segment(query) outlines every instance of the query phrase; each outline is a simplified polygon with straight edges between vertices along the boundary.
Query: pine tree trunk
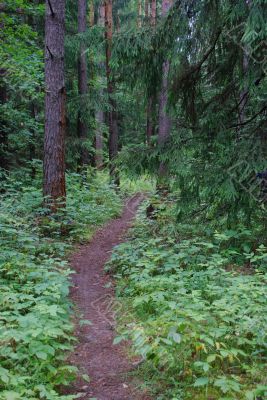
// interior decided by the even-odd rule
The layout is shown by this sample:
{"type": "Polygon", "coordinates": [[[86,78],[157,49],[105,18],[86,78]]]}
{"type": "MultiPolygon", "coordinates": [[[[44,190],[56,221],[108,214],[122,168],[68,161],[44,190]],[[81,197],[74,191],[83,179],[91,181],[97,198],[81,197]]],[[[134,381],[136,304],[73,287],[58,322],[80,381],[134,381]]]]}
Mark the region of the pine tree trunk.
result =
{"type": "Polygon", "coordinates": [[[168,76],[169,72],[170,64],[168,60],[165,60],[162,67],[163,76],[162,77],[162,83],[159,102],[159,129],[158,142],[160,146],[163,146],[169,138],[171,126],[171,120],[167,112],[168,90],[168,76]]]}
{"type": "Polygon", "coordinates": [[[155,0],[151,0],[151,25],[154,26],[156,25],[157,11],[157,1],[155,0]]]}
{"type": "Polygon", "coordinates": [[[105,34],[106,40],[106,64],[107,86],[110,108],[111,109],[108,114],[109,134],[109,154],[110,176],[112,182],[117,186],[119,186],[119,175],[115,164],[115,160],[118,154],[118,117],[116,109],[116,103],[113,96],[114,94],[114,81],[112,80],[110,63],[112,51],[113,24],[112,7],[112,0],[105,0],[105,24],[106,30],[105,34]]]}
{"type": "Polygon", "coordinates": [[[103,126],[105,122],[105,116],[103,111],[97,111],[96,114],[96,119],[97,125],[96,129],[95,146],[95,164],[97,169],[101,169],[103,166],[103,126]]]}
{"type": "MultiPolygon", "coordinates": [[[[8,170],[8,158],[6,153],[8,149],[8,136],[6,126],[6,122],[2,114],[0,114],[0,168],[6,170],[8,170]]],[[[6,70],[2,69],[0,69],[0,105],[4,105],[7,101],[7,92],[5,82],[1,82],[4,77],[6,73],[6,70]]]]}
{"type": "Polygon", "coordinates": [[[95,13],[94,0],[90,0],[89,9],[89,26],[92,27],[94,26],[95,20],[95,13]]]}
{"type": "MultiPolygon", "coordinates": [[[[97,169],[101,169],[103,166],[103,126],[105,122],[105,115],[103,110],[97,110],[95,116],[96,120],[95,147],[95,164],[97,169]]],[[[99,10],[98,25],[102,27],[106,26],[105,25],[105,6],[103,2],[100,3],[99,10]]],[[[102,61],[99,65],[99,68],[101,72],[104,68],[102,61]]],[[[101,89],[101,94],[103,94],[102,91],[101,89]]]]}
{"type": "MultiPolygon", "coordinates": [[[[151,95],[148,100],[147,113],[146,137],[147,145],[151,147],[151,142],[152,136],[155,130],[154,123],[154,114],[153,116],[155,109],[155,96],[151,95]]],[[[150,6],[151,6],[150,25],[155,28],[156,24],[156,0],[152,0],[150,6]]],[[[148,2],[147,5],[148,7],[148,2]]]]}
{"type": "MultiPolygon", "coordinates": [[[[249,96],[248,87],[244,87],[240,94],[239,111],[239,123],[242,124],[245,120],[245,111],[249,96]]],[[[249,67],[249,53],[247,48],[246,46],[242,49],[243,51],[242,65],[241,67],[242,73],[242,77],[247,79],[249,67]]],[[[251,5],[251,0],[246,0],[246,5],[248,9],[248,12],[251,5]]],[[[238,130],[238,136],[240,139],[242,128],[241,126],[238,130]]]]}
{"type": "MultiPolygon", "coordinates": [[[[168,94],[168,78],[170,66],[169,60],[164,60],[162,67],[162,83],[159,101],[159,124],[158,139],[158,143],[160,147],[164,147],[170,136],[171,126],[171,119],[169,115],[167,110],[168,94]]],[[[172,0],[162,0],[162,17],[164,18],[170,9],[172,5],[172,0]]],[[[159,177],[160,179],[165,177],[167,172],[166,164],[162,161],[159,168],[159,177]]]]}
{"type": "Polygon", "coordinates": [[[147,113],[147,117],[146,136],[147,144],[150,148],[151,145],[151,142],[154,131],[154,127],[153,114],[155,102],[155,98],[154,96],[150,96],[148,100],[147,113]]]}
{"type": "MultiPolygon", "coordinates": [[[[88,131],[87,123],[85,122],[86,116],[86,109],[85,105],[86,101],[86,96],[88,93],[87,59],[86,58],[85,47],[83,43],[80,44],[80,53],[78,61],[78,89],[80,100],[77,125],[78,136],[80,139],[80,143],[81,147],[79,165],[88,165],[90,157],[89,152],[86,148],[86,144],[88,131]]],[[[78,33],[82,34],[86,32],[87,24],[87,0],[78,0],[78,33]]]]}
{"type": "MultiPolygon", "coordinates": [[[[31,178],[34,179],[35,179],[36,175],[36,169],[34,165],[34,161],[36,158],[36,133],[35,128],[32,128],[31,131],[31,139],[29,145],[29,156],[31,163],[31,178]]],[[[34,102],[34,100],[30,105],[30,110],[31,116],[34,121],[36,121],[37,115],[37,108],[34,102]]]]}
{"type": "Polygon", "coordinates": [[[50,207],[51,211],[56,211],[58,207],[64,205],[66,195],[65,176],[65,132],[66,128],[65,107],[65,100],[66,96],[64,74],[64,48],[65,26],[65,0],[46,0],[45,37],[45,86],[46,90],[45,109],[45,127],[44,150],[44,178],[43,191],[46,205],[50,207]]]}
{"type": "MultiPolygon", "coordinates": [[[[242,124],[245,120],[245,109],[248,99],[248,88],[246,87],[241,91],[240,95],[239,114],[239,123],[242,124]]],[[[246,77],[248,73],[249,63],[249,57],[246,49],[244,49],[243,52],[242,73],[243,77],[246,77]]]]}
{"type": "Polygon", "coordinates": [[[145,21],[148,22],[149,18],[149,0],[145,0],[145,21]]]}
{"type": "Polygon", "coordinates": [[[142,0],[138,0],[138,11],[137,9],[138,13],[137,26],[139,29],[142,27],[142,0]]]}

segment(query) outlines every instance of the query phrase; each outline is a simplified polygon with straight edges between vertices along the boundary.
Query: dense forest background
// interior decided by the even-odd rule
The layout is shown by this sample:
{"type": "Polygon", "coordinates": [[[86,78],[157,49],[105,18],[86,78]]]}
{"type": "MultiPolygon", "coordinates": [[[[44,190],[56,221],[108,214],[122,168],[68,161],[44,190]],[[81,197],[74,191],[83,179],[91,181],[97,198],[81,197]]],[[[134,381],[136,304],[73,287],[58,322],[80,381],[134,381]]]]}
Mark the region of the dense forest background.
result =
{"type": "MultiPolygon", "coordinates": [[[[226,216],[229,224],[239,217],[247,223],[260,212],[258,190],[261,183],[256,174],[265,171],[266,69],[265,7],[264,2],[212,2],[174,2],[169,15],[163,18],[173,2],[167,1],[162,4],[151,2],[120,1],[113,5],[112,15],[105,15],[105,6],[98,1],[89,5],[69,1],[66,5],[65,63],[66,111],[66,167],[68,171],[80,171],[87,165],[100,168],[108,165],[110,159],[116,159],[116,165],[132,174],[139,174],[144,171],[157,175],[161,163],[168,171],[168,180],[181,190],[181,201],[191,211],[197,211],[204,207],[226,216]],[[110,23],[105,35],[105,24],[110,23]]],[[[44,5],[40,2],[9,1],[1,4],[1,97],[1,162],[2,186],[9,171],[34,176],[40,169],[40,162],[43,158],[44,100],[45,95],[43,50],[44,46],[44,5]]]]}
{"type": "Polygon", "coordinates": [[[147,361],[142,368],[155,399],[263,399],[266,394],[264,367],[266,360],[266,321],[265,280],[266,276],[267,126],[267,0],[77,0],[0,0],[0,244],[1,288],[0,399],[70,399],[74,396],[63,396],[58,388],[68,383],[76,368],[64,364],[61,356],[72,348],[73,341],[68,292],[70,271],[63,260],[74,241],[88,241],[96,226],[119,214],[125,197],[136,191],[147,192],[148,199],[142,207],[129,243],[116,250],[109,266],[118,279],[119,296],[125,307],[134,312],[134,329],[122,330],[121,339],[131,337],[136,349],[147,361]]]}

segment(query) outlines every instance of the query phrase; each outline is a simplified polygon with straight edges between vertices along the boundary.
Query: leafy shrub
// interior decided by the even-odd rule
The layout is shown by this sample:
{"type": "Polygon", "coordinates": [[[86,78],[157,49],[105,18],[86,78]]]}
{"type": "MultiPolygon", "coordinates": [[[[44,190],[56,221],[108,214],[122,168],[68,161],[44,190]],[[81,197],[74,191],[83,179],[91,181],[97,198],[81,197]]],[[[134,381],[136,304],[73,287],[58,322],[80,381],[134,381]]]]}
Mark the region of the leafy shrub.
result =
{"type": "Polygon", "coordinates": [[[7,194],[2,195],[0,207],[0,311],[0,400],[72,399],[76,397],[59,395],[58,387],[67,384],[74,378],[77,370],[66,362],[67,355],[75,342],[71,320],[71,305],[68,299],[71,271],[63,258],[71,248],[71,243],[75,240],[82,240],[88,238],[88,232],[92,233],[96,226],[119,213],[122,200],[98,177],[84,183],[79,175],[69,175],[68,180],[69,195],[66,210],[56,217],[48,217],[42,206],[41,190],[37,187],[31,187],[22,181],[12,182],[12,177],[6,184],[8,188],[7,194]],[[73,221],[63,240],[61,230],[73,221]]]}
{"type": "MultiPolygon", "coordinates": [[[[265,371],[266,363],[266,327],[267,323],[266,276],[263,271],[251,273],[240,273],[241,265],[233,264],[234,260],[241,262],[249,258],[256,269],[266,258],[265,248],[261,247],[252,255],[247,253],[247,249],[241,247],[230,250],[232,232],[203,235],[199,229],[199,235],[193,234],[194,229],[186,230],[185,226],[181,227],[185,238],[168,235],[165,207],[157,211],[157,218],[149,222],[141,213],[128,242],[118,246],[107,268],[112,268],[119,281],[119,295],[126,306],[123,322],[127,324],[127,329],[122,329],[121,339],[130,337],[137,352],[145,359],[150,379],[157,382],[159,387],[157,399],[255,399],[263,398],[267,392],[265,371]],[[259,259],[254,255],[259,253],[259,259]]],[[[236,238],[249,237],[248,232],[235,232],[236,238]]]]}

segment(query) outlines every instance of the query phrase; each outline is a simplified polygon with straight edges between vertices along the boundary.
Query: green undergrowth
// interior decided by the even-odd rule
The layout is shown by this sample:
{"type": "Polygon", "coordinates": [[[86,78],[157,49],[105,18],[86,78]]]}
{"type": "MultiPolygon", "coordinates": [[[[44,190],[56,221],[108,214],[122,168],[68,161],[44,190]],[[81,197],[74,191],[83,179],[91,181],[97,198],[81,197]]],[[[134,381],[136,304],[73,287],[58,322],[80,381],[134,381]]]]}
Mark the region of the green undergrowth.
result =
{"type": "Polygon", "coordinates": [[[60,394],[59,388],[70,383],[78,371],[65,360],[75,342],[71,320],[72,310],[68,297],[71,271],[65,259],[74,242],[87,240],[96,227],[120,213],[122,203],[120,197],[109,187],[104,173],[94,178],[83,177],[73,174],[68,176],[68,197],[66,209],[54,217],[48,215],[47,210],[42,207],[40,182],[36,179],[36,186],[30,185],[25,176],[11,176],[6,183],[0,201],[0,382],[0,400],[33,400],[38,399],[57,400],[72,399],[76,396],[65,396],[60,394]]]}
{"type": "Polygon", "coordinates": [[[144,174],[140,176],[136,177],[129,177],[125,174],[122,174],[121,177],[120,189],[123,195],[128,196],[133,195],[138,192],[147,193],[152,193],[155,191],[156,183],[151,176],[144,174]]]}
{"type": "Polygon", "coordinates": [[[159,203],[151,219],[145,217],[145,207],[149,204],[144,204],[127,242],[117,247],[107,268],[114,272],[118,282],[118,298],[122,305],[119,317],[121,322],[117,341],[131,338],[135,350],[144,360],[140,367],[141,373],[152,392],[153,399],[162,400],[185,400],[189,399],[208,400],[264,400],[267,394],[266,367],[266,329],[267,325],[266,276],[267,248],[258,242],[256,246],[252,232],[239,226],[235,230],[219,232],[192,223],[187,225],[177,224],[174,219],[174,205],[170,202],[159,203]]]}

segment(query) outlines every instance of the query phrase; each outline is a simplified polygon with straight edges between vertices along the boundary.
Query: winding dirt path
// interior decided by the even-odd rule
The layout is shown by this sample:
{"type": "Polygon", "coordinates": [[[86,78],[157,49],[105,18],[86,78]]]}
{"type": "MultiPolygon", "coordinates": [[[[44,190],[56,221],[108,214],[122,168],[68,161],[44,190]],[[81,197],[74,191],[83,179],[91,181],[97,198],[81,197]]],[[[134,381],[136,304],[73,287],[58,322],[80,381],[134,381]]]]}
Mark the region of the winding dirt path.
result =
{"type": "Polygon", "coordinates": [[[116,334],[114,328],[115,323],[114,316],[114,289],[111,278],[105,274],[103,269],[105,264],[108,260],[114,247],[123,241],[123,238],[130,226],[140,203],[143,199],[143,195],[136,195],[127,202],[120,218],[110,222],[96,233],[89,244],[81,247],[80,251],[73,256],[71,262],[73,268],[76,272],[73,277],[74,286],[72,290],[71,296],[78,309],[82,314],[82,318],[91,321],[92,325],[77,326],[76,335],[79,341],[74,353],[71,357],[71,363],[79,367],[82,373],[88,374],[91,380],[87,385],[79,378],[69,390],[68,394],[81,392],[85,395],[81,398],[87,400],[93,398],[99,400],[145,400],[150,398],[137,390],[134,384],[127,375],[134,367],[133,363],[127,357],[125,345],[113,345],[113,341],[116,334]]]}

